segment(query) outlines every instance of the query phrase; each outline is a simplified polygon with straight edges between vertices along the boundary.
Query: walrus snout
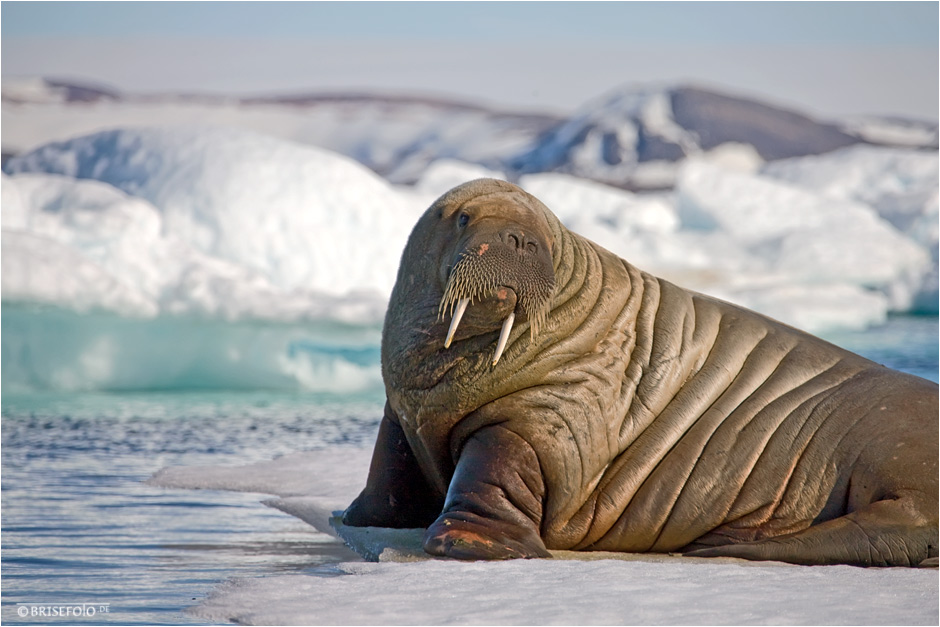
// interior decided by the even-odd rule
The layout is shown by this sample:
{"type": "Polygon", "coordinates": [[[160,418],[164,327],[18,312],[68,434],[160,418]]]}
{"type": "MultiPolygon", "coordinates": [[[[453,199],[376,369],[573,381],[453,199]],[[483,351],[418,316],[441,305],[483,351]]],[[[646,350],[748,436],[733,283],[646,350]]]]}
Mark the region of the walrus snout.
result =
{"type": "Polygon", "coordinates": [[[517,318],[530,322],[531,338],[535,337],[549,310],[554,287],[554,272],[548,247],[540,243],[537,237],[517,225],[511,225],[495,232],[488,230],[471,234],[464,242],[451,267],[439,308],[439,317],[451,310],[452,318],[444,344],[444,348],[449,348],[468,306],[491,299],[491,304],[506,301],[507,290],[511,290],[515,297],[515,307],[503,317],[493,363],[497,364],[507,344],[510,333],[517,318]]]}

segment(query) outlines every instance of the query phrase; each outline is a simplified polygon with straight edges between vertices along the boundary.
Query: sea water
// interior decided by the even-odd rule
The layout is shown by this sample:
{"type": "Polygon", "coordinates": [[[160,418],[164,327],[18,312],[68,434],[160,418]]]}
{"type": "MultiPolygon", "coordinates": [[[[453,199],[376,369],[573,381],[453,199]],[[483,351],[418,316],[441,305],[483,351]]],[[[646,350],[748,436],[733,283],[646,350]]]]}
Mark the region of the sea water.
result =
{"type": "MultiPolygon", "coordinates": [[[[9,384],[6,372],[2,406],[2,621],[7,624],[172,624],[200,622],[184,610],[199,603],[217,584],[234,577],[255,577],[292,572],[333,576],[330,564],[358,558],[324,534],[285,514],[260,505],[260,494],[177,490],[150,487],[142,482],[163,466],[242,465],[298,451],[372,446],[384,401],[380,385],[374,383],[337,393],[283,389],[218,391],[168,389],[161,391],[43,391],[9,384]],[[52,612],[84,612],[78,617],[51,617],[52,612]]],[[[863,332],[841,332],[825,335],[830,340],[884,364],[937,381],[938,318],[934,317],[895,317],[882,327],[863,332]]],[[[325,351],[343,362],[352,361],[373,374],[378,368],[378,352],[364,350],[358,333],[346,329],[325,351]],[[344,353],[341,337],[355,338],[344,353]]],[[[9,326],[4,325],[4,341],[7,345],[9,326]]],[[[4,369],[10,360],[5,348],[4,369]]]]}

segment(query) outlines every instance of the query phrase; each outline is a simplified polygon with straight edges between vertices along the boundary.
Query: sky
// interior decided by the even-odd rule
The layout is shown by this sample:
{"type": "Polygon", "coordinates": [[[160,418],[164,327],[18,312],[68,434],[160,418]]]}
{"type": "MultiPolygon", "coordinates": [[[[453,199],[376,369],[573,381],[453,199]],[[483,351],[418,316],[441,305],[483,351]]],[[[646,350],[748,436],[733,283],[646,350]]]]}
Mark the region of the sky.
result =
{"type": "Polygon", "coordinates": [[[814,115],[891,114],[937,120],[940,66],[938,62],[938,2],[165,2],[2,2],[2,76],[47,76],[101,84],[132,92],[182,91],[243,94],[315,91],[374,91],[449,96],[504,108],[566,113],[618,86],[630,83],[692,83],[795,107],[814,115]]]}

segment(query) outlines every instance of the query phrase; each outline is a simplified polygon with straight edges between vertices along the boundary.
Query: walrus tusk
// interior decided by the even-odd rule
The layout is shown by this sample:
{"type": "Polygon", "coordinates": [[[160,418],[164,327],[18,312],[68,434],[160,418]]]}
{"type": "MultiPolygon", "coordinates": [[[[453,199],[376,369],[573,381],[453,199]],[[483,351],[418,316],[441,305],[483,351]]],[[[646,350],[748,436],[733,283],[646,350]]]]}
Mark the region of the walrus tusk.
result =
{"type": "Polygon", "coordinates": [[[451,324],[450,325],[444,345],[444,349],[449,348],[460,321],[465,311],[470,300],[469,298],[462,298],[458,303],[454,312],[451,324]]]}
{"type": "Polygon", "coordinates": [[[499,360],[506,346],[513,324],[515,315],[514,313],[510,313],[503,323],[501,331],[492,365],[495,366],[499,360]]]}

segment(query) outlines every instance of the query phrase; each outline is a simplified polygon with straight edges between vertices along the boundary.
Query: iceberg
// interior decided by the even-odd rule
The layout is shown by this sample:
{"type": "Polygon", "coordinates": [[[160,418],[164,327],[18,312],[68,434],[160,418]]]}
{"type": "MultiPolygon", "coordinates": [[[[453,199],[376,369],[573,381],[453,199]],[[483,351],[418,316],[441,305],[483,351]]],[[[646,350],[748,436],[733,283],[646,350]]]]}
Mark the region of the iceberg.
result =
{"type": "MultiPolygon", "coordinates": [[[[435,197],[460,181],[503,173],[452,160],[436,161],[412,187],[395,187],[347,157],[253,133],[210,127],[167,127],[115,130],[48,145],[8,162],[4,179],[3,230],[51,239],[97,266],[99,270],[123,287],[104,287],[109,281],[88,278],[83,298],[110,310],[148,314],[196,314],[233,319],[252,318],[287,320],[321,317],[370,316],[376,322],[394,283],[400,252],[415,220],[435,197]],[[340,304],[352,301],[355,314],[340,304]]],[[[706,154],[683,163],[674,193],[637,194],[563,174],[524,175],[519,183],[546,202],[567,225],[642,268],[692,288],[711,293],[816,330],[813,319],[839,326],[838,311],[792,318],[795,307],[775,307],[774,289],[791,296],[803,285],[811,293],[829,285],[867,313],[846,316],[848,326],[878,322],[890,311],[914,310],[936,290],[936,157],[908,151],[852,148],[832,157],[803,157],[760,169],[728,166],[724,157],[706,154]]],[[[4,300],[33,300],[86,309],[89,304],[68,298],[76,293],[22,278],[25,266],[4,255],[12,270],[4,273],[4,300]]],[[[63,250],[46,263],[61,257],[63,276],[79,265],[63,250]]],[[[23,243],[11,245],[11,254],[34,249],[23,243]]]]}
{"type": "Polygon", "coordinates": [[[681,170],[676,190],[678,213],[685,229],[727,233],[755,259],[751,267],[766,276],[778,276],[795,285],[846,284],[884,293],[890,311],[910,310],[923,278],[931,269],[930,257],[925,248],[899,231],[868,205],[854,200],[829,198],[800,187],[764,177],[722,170],[709,164],[690,161],[681,170]]]}
{"type": "Polygon", "coordinates": [[[862,145],[857,145],[826,154],[778,161],[765,164],[761,171],[765,176],[792,184],[817,193],[828,199],[857,201],[872,207],[879,215],[900,231],[923,245],[937,247],[938,190],[940,186],[940,155],[935,151],[908,150],[862,145]]]}
{"type": "Polygon", "coordinates": [[[784,160],[767,164],[761,171],[766,176],[793,184],[837,201],[847,200],[865,203],[898,230],[923,247],[931,255],[932,267],[915,287],[910,311],[936,314],[938,310],[938,261],[940,234],[940,211],[938,207],[938,191],[940,187],[940,155],[935,151],[911,150],[859,145],[822,155],[784,160]]]}
{"type": "Polygon", "coordinates": [[[379,361],[380,326],[376,325],[355,325],[325,320],[288,323],[246,320],[226,321],[204,317],[164,315],[148,318],[95,310],[82,313],[58,307],[4,303],[2,321],[2,383],[4,392],[37,390],[88,391],[191,390],[257,390],[330,394],[380,394],[383,389],[379,361]]]}
{"type": "Polygon", "coordinates": [[[257,273],[281,290],[316,290],[339,296],[353,289],[387,294],[393,285],[398,261],[410,228],[424,207],[411,207],[395,194],[388,183],[353,160],[331,152],[248,132],[211,127],[117,129],[45,146],[8,162],[6,173],[41,172],[106,183],[133,197],[145,200],[159,211],[162,232],[180,239],[196,251],[257,273]]]}
{"type": "Polygon", "coordinates": [[[102,182],[41,173],[2,177],[3,244],[2,255],[3,301],[51,304],[81,312],[100,310],[140,317],[153,317],[161,314],[206,316],[230,320],[245,319],[292,320],[329,318],[371,324],[384,314],[384,295],[355,287],[338,296],[328,290],[280,288],[259,270],[200,251],[179,234],[167,229],[161,213],[154,205],[102,182]]]}
{"type": "Polygon", "coordinates": [[[584,231],[596,225],[606,230],[620,240],[616,247],[630,246],[631,241],[648,233],[672,233],[678,228],[679,222],[675,212],[667,197],[662,194],[637,194],[593,181],[559,173],[528,174],[520,178],[519,185],[545,203],[571,230],[587,235],[584,231]]]}

